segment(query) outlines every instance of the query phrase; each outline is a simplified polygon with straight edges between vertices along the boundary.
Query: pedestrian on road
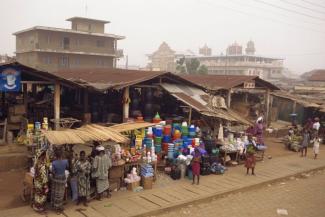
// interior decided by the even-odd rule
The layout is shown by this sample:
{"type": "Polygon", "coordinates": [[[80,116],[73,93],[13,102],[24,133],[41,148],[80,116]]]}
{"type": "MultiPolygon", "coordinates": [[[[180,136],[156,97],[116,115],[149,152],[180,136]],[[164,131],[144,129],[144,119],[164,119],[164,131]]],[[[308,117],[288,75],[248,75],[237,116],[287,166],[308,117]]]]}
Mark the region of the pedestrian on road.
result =
{"type": "Polygon", "coordinates": [[[69,164],[67,159],[63,159],[63,155],[62,150],[60,150],[60,149],[56,151],[56,160],[52,162],[52,172],[53,174],[51,186],[51,203],[54,209],[56,210],[57,214],[60,214],[63,210],[63,204],[66,187],[66,172],[64,172],[68,169],[69,165],[69,164]]]}
{"type": "Polygon", "coordinates": [[[319,154],[319,149],[320,141],[321,141],[319,137],[317,136],[319,135],[315,135],[314,139],[312,140],[313,144],[314,159],[317,159],[317,155],[319,154]]]}
{"type": "Polygon", "coordinates": [[[201,154],[198,148],[195,148],[192,161],[191,164],[192,164],[192,168],[193,180],[192,184],[195,184],[195,177],[197,177],[197,185],[199,184],[200,176],[200,168],[201,158],[201,154]]]}
{"type": "Polygon", "coordinates": [[[45,205],[49,189],[48,188],[48,168],[46,165],[46,151],[44,150],[40,150],[36,155],[36,159],[34,167],[35,171],[34,178],[34,194],[33,209],[38,212],[45,212],[45,205]]]}
{"type": "Polygon", "coordinates": [[[99,153],[100,154],[95,157],[93,164],[93,168],[94,172],[92,176],[96,178],[96,184],[98,200],[101,200],[102,194],[106,191],[107,193],[107,197],[110,197],[109,189],[108,172],[111,167],[112,167],[112,163],[110,157],[105,153],[105,149],[103,146],[99,146],[96,148],[99,153]]]}
{"type": "Polygon", "coordinates": [[[305,129],[303,129],[303,139],[301,143],[301,157],[305,156],[306,158],[307,153],[307,149],[308,145],[310,142],[310,136],[309,132],[305,129]]]}
{"type": "Polygon", "coordinates": [[[249,169],[251,169],[252,172],[250,173],[253,175],[255,175],[255,171],[256,159],[255,154],[256,144],[254,140],[253,139],[252,135],[248,135],[248,141],[246,145],[246,156],[245,167],[247,168],[246,175],[250,174],[249,173],[249,169]]]}
{"type": "Polygon", "coordinates": [[[81,151],[79,160],[76,162],[75,167],[75,171],[77,175],[78,185],[78,198],[77,205],[79,205],[82,201],[84,206],[88,206],[87,203],[87,197],[89,196],[90,190],[90,178],[89,180],[91,169],[91,165],[87,159],[86,156],[85,151],[81,151]]]}

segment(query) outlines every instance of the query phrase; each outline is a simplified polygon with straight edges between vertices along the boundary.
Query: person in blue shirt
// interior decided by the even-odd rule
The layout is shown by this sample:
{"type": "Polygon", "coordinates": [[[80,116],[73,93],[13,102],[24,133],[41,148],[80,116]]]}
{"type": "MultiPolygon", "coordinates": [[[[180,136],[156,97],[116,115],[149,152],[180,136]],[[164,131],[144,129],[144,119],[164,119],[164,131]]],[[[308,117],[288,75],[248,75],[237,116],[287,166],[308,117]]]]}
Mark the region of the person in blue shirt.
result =
{"type": "Polygon", "coordinates": [[[58,214],[62,212],[63,210],[63,203],[65,192],[66,180],[66,176],[65,171],[68,170],[69,164],[67,159],[63,159],[63,153],[61,149],[60,149],[56,151],[56,158],[57,159],[52,162],[52,172],[53,176],[51,181],[51,204],[58,214]]]}

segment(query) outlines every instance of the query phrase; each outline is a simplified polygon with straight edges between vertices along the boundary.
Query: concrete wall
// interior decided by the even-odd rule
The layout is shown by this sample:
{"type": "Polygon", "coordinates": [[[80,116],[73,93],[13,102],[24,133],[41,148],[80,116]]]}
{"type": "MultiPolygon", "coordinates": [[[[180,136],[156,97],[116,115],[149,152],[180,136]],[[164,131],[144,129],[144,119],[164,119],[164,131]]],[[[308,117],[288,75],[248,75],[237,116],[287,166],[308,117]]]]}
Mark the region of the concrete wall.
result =
{"type": "Polygon", "coordinates": [[[50,53],[42,52],[38,52],[37,55],[37,63],[36,67],[40,69],[51,71],[51,72],[66,68],[112,68],[113,66],[113,57],[94,56],[86,55],[64,54],[50,53]],[[68,65],[63,65],[62,62],[62,58],[65,57],[68,59],[68,65]]]}
{"type": "Polygon", "coordinates": [[[79,52],[92,53],[111,54],[115,54],[114,42],[113,38],[102,37],[98,36],[88,35],[77,34],[62,32],[57,32],[41,30],[37,32],[39,48],[42,49],[49,49],[59,51],[63,50],[64,51],[79,52]],[[69,38],[70,43],[69,44],[69,48],[65,49],[63,47],[63,38],[65,37],[69,38]]]}
{"type": "Polygon", "coordinates": [[[104,23],[94,21],[86,20],[74,20],[71,25],[73,26],[71,28],[78,31],[92,32],[95,33],[104,33],[105,29],[105,27],[104,23]]]}

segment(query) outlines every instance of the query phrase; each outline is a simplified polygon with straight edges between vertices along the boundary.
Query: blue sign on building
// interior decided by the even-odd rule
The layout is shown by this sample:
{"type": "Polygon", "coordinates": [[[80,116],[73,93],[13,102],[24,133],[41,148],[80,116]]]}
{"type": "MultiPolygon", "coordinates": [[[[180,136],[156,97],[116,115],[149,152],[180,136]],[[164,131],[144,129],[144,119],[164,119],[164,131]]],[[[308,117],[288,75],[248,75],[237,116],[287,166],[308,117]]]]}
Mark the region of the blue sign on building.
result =
{"type": "Polygon", "coordinates": [[[21,85],[21,75],[20,71],[15,68],[11,67],[0,67],[0,91],[3,92],[16,92],[20,91],[21,85]]]}

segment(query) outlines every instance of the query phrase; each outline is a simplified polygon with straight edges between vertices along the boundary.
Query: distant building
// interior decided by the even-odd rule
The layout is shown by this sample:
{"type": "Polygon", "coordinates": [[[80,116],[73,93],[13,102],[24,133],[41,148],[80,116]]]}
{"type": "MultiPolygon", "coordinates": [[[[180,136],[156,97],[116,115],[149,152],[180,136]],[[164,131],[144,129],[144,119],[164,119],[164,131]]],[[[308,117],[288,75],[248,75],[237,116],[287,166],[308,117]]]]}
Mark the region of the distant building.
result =
{"type": "Polygon", "coordinates": [[[229,46],[228,47],[226,50],[226,54],[229,55],[242,55],[242,46],[241,46],[235,42],[235,43],[229,46]]]}
{"type": "Polygon", "coordinates": [[[176,64],[175,60],[176,58],[175,54],[176,52],[170,48],[168,44],[165,42],[164,42],[159,46],[158,50],[151,54],[147,55],[150,61],[150,62],[147,67],[149,70],[158,71],[164,71],[175,72],[176,68],[176,64]]]}
{"type": "Polygon", "coordinates": [[[11,57],[5,54],[6,55],[0,55],[0,63],[4,63],[8,62],[15,61],[15,57],[11,57]]]}
{"type": "Polygon", "coordinates": [[[212,49],[210,48],[205,44],[202,48],[199,49],[199,54],[205,56],[211,56],[212,54],[212,49]]]}
{"type": "Polygon", "coordinates": [[[50,27],[37,26],[14,33],[16,37],[16,52],[17,60],[21,63],[36,68],[48,71],[56,71],[63,68],[107,68],[116,67],[116,61],[123,53],[117,49],[117,41],[125,38],[126,37],[105,33],[105,24],[109,23],[108,21],[91,19],[80,17],[74,17],[66,20],[71,22],[71,29],[56,28],[50,27]]]}
{"type": "Polygon", "coordinates": [[[208,70],[208,74],[225,75],[253,75],[258,76],[263,79],[271,81],[275,81],[283,78],[283,59],[279,58],[263,57],[264,56],[255,55],[255,47],[253,41],[249,41],[245,50],[245,54],[242,53],[242,48],[239,44],[235,43],[229,46],[226,50],[226,55],[205,56],[201,56],[187,57],[190,58],[195,58],[199,60],[201,64],[207,66],[208,70]]]}

